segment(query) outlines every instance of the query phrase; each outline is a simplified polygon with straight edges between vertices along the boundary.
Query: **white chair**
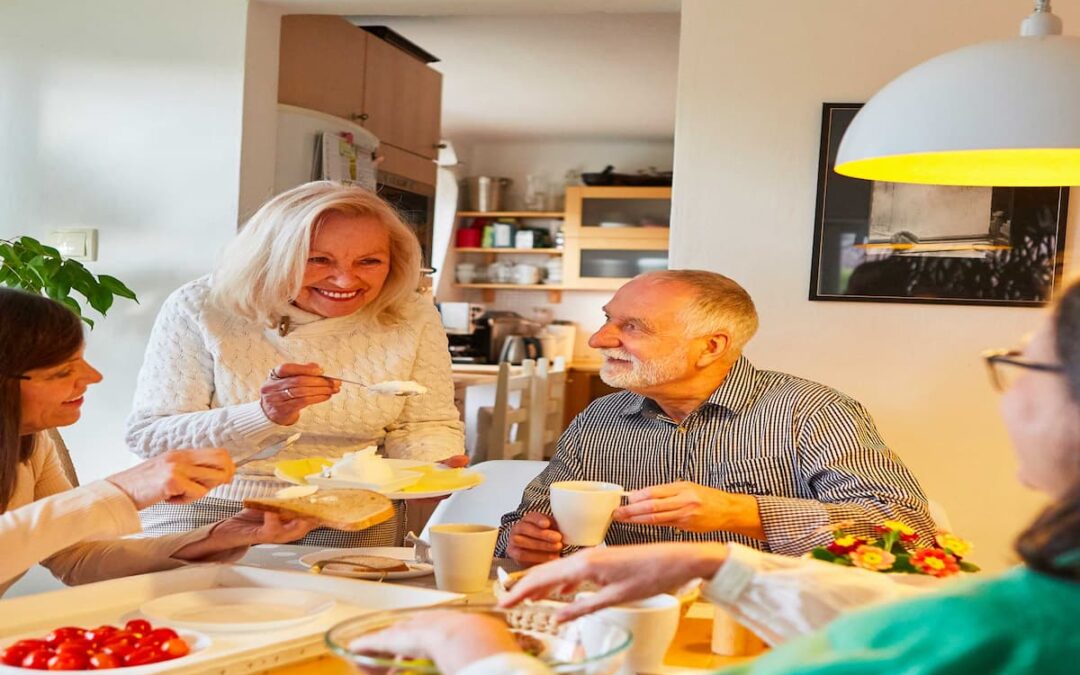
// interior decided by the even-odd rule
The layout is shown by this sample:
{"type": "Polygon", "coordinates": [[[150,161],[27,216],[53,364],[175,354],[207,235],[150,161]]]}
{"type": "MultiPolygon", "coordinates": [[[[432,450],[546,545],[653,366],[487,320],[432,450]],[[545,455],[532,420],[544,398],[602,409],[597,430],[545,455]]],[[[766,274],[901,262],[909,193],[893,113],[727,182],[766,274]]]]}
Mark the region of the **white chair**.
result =
{"type": "Polygon", "coordinates": [[[480,408],[478,426],[480,437],[474,459],[480,461],[512,459],[519,456],[523,458],[529,457],[530,431],[534,412],[532,403],[534,387],[535,361],[527,360],[522,363],[520,372],[512,374],[510,363],[500,364],[496,385],[494,405],[487,409],[480,408]]]}
{"type": "Polygon", "coordinates": [[[549,463],[543,461],[513,460],[481,462],[470,468],[485,475],[485,482],[470,490],[455,493],[438,504],[421,534],[421,538],[428,540],[430,526],[445,523],[465,523],[498,526],[504,514],[513,510],[519,505],[524,489],[549,463]]]}
{"type": "Polygon", "coordinates": [[[933,519],[939,530],[943,530],[949,532],[953,532],[951,522],[944,506],[939,502],[932,499],[928,499],[928,510],[930,515],[933,519]]]}
{"type": "Polygon", "coordinates": [[[562,429],[566,396],[567,374],[564,357],[559,356],[551,363],[545,358],[537,359],[532,396],[533,411],[529,426],[530,439],[527,456],[532,460],[548,459],[554,454],[562,429]]]}

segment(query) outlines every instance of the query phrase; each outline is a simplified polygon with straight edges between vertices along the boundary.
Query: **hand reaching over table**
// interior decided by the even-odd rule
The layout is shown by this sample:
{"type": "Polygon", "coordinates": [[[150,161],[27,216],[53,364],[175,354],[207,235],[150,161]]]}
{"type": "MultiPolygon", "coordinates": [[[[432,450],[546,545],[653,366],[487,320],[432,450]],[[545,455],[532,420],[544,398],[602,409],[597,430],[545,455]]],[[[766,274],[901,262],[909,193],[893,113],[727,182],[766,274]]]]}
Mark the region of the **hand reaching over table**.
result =
{"type": "Polygon", "coordinates": [[[567,621],[613,605],[643,599],[661,593],[667,593],[693,579],[712,577],[726,559],[727,545],[715,543],[666,543],[660,544],[587,549],[568,557],[535,567],[523,575],[500,602],[502,607],[512,607],[527,599],[543,599],[553,592],[570,593],[586,581],[602,586],[599,590],[560,609],[557,614],[559,621],[567,621]]]}
{"type": "Polygon", "coordinates": [[[275,513],[250,509],[244,509],[235,516],[218,522],[205,539],[187,545],[176,552],[173,557],[185,560],[199,560],[215,553],[257,544],[283,544],[299,540],[318,525],[313,519],[293,518],[275,513]]]}
{"type": "Polygon", "coordinates": [[[213,488],[231,481],[235,473],[235,465],[226,450],[214,448],[169,451],[105,479],[130,497],[136,508],[140,510],[163,501],[174,503],[188,503],[201,498],[213,488]]]}

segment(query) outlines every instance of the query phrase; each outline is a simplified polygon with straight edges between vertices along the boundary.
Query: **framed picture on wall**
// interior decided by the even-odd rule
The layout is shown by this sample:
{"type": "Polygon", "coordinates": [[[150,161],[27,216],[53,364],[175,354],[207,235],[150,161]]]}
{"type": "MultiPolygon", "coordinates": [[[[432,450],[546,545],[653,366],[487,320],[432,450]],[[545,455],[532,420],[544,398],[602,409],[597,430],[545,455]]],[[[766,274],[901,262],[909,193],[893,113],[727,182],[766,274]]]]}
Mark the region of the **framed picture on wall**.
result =
{"type": "Polygon", "coordinates": [[[824,103],[823,114],[809,300],[824,300],[1022,306],[1041,306],[1051,301],[1062,274],[1069,192],[1068,187],[1020,188],[934,186],[868,181],[838,175],[833,169],[840,140],[862,103],[824,103]]]}

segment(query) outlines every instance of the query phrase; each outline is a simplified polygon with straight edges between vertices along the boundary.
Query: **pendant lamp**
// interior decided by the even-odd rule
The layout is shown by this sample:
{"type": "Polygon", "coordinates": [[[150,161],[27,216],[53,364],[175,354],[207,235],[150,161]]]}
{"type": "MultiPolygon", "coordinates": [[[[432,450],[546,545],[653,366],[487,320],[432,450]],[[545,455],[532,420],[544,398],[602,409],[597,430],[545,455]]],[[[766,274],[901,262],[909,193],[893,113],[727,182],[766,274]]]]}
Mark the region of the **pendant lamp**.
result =
{"type": "Polygon", "coordinates": [[[1049,0],[1036,0],[1034,13],[1021,23],[1021,37],[972,45],[938,56],[900,75],[870,99],[852,121],[839,146],[835,170],[842,175],[878,181],[971,186],[1080,186],[1080,37],[1062,36],[1062,21],[1051,12],[1049,0]]]}

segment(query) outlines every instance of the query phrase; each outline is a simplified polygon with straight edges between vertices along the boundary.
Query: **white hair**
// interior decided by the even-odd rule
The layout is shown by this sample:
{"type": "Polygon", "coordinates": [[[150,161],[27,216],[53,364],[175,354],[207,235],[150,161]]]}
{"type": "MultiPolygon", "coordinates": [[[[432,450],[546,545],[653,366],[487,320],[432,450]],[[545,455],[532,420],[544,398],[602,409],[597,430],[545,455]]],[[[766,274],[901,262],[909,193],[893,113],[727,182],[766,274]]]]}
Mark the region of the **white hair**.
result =
{"type": "Polygon", "coordinates": [[[687,337],[697,337],[721,332],[728,335],[735,354],[739,354],[758,329],[758,318],[755,306],[749,293],[735,281],[718,273],[701,270],[666,270],[641,274],[638,278],[659,282],[681,283],[690,287],[695,293],[694,299],[683,308],[682,315],[687,337]]]}
{"type": "Polygon", "coordinates": [[[422,254],[417,238],[392,207],[369,189],[327,181],[315,181],[294,188],[278,195],[267,202],[250,218],[227,248],[211,279],[211,300],[222,309],[255,322],[275,324],[281,306],[294,300],[301,290],[313,233],[330,213],[372,217],[386,227],[390,241],[390,272],[378,296],[360,310],[385,323],[400,319],[400,305],[414,293],[419,283],[422,254]]]}

